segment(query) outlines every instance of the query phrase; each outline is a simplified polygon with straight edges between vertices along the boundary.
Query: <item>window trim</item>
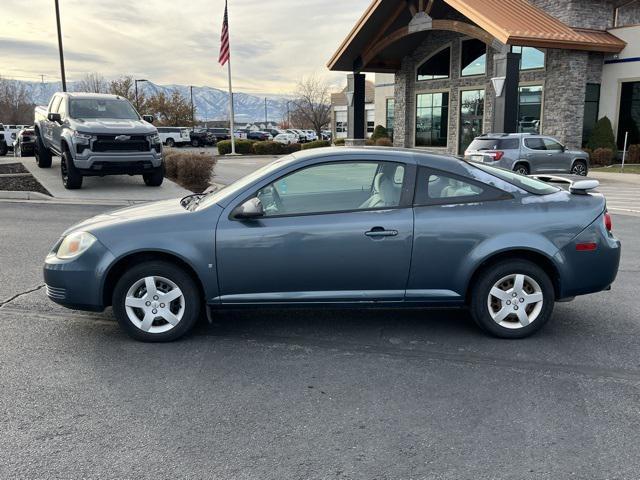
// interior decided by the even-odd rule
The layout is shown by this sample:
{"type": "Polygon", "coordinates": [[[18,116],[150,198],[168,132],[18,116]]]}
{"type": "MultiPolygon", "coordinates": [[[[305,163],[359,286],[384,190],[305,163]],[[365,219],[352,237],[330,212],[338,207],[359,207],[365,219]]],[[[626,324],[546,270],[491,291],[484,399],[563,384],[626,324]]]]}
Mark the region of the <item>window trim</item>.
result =
{"type": "Polygon", "coordinates": [[[413,208],[414,190],[416,184],[417,168],[415,164],[395,160],[383,159],[364,159],[356,157],[346,160],[329,160],[301,166],[279,176],[273,180],[269,180],[252,188],[252,193],[248,195],[242,195],[235,198],[241,198],[239,202],[234,201],[229,204],[229,208],[228,220],[239,222],[246,222],[248,219],[237,218],[233,217],[233,211],[238,207],[250,199],[256,197],[259,191],[263,188],[278,181],[283,178],[309,168],[330,164],[357,163],[392,163],[403,166],[405,170],[405,178],[398,206],[390,207],[378,207],[363,209],[353,209],[334,211],[306,212],[258,217],[252,220],[263,221],[268,219],[325,215],[362,212],[380,211],[413,208]]]}
{"type": "Polygon", "coordinates": [[[515,197],[510,193],[488,184],[468,177],[447,171],[429,167],[419,166],[416,178],[416,184],[414,190],[413,207],[422,207],[479,203],[494,201],[512,200],[515,197]],[[448,177],[483,189],[483,193],[475,196],[456,197],[452,198],[430,199],[428,196],[428,182],[426,187],[421,187],[421,180],[424,183],[430,175],[439,175],[448,177]],[[418,203],[418,196],[424,194],[425,203],[418,203]]]}
{"type": "Polygon", "coordinates": [[[414,80],[417,84],[421,84],[425,82],[451,81],[453,77],[453,62],[451,61],[453,50],[453,42],[448,42],[435,51],[432,52],[425,57],[421,60],[417,62],[414,71],[414,80]],[[419,68],[423,65],[434,56],[446,49],[446,48],[450,48],[449,73],[447,78],[431,79],[425,79],[421,80],[417,77],[419,76],[418,72],[419,68]]]}

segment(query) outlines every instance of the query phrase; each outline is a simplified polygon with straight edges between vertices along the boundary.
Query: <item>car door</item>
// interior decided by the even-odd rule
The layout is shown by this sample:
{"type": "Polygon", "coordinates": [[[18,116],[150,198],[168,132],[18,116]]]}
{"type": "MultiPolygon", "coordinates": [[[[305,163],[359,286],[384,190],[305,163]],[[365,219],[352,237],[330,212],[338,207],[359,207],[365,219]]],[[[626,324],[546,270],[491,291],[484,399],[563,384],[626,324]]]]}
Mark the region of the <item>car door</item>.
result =
{"type": "Polygon", "coordinates": [[[530,173],[545,172],[549,161],[547,155],[545,143],[541,137],[526,137],[524,140],[524,156],[529,164],[530,169],[530,173]]]}
{"type": "Polygon", "coordinates": [[[53,123],[52,136],[51,141],[53,142],[54,148],[59,149],[61,144],[61,138],[63,126],[67,121],[67,99],[63,97],[58,105],[57,113],[59,113],[61,117],[61,123],[59,124],[55,122],[53,123]]]}
{"type": "Polygon", "coordinates": [[[544,137],[543,140],[544,141],[547,153],[547,157],[545,167],[546,171],[553,172],[569,172],[571,164],[570,156],[566,153],[564,147],[557,141],[552,138],[544,137]]]}
{"type": "Polygon", "coordinates": [[[217,267],[222,303],[352,302],[403,301],[410,264],[413,235],[413,216],[411,198],[415,175],[415,164],[359,159],[351,161],[323,161],[267,181],[230,204],[219,220],[216,236],[217,267]],[[261,200],[265,216],[250,220],[234,219],[232,211],[253,196],[261,200]]]}
{"type": "MultiPolygon", "coordinates": [[[[48,145],[49,146],[53,145],[54,132],[58,124],[46,118],[44,121],[45,122],[44,135],[48,145]]],[[[56,94],[53,98],[48,109],[48,113],[58,113],[58,110],[62,97],[56,94]]]]}

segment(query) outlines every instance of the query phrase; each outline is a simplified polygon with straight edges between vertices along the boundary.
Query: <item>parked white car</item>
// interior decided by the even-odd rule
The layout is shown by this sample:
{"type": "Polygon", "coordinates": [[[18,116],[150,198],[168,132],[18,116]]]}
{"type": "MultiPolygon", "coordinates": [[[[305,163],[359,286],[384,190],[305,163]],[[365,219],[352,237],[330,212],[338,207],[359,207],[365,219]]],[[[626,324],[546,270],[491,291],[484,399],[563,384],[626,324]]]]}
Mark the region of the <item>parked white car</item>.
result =
{"type": "Polygon", "coordinates": [[[306,135],[308,141],[314,141],[318,140],[318,138],[317,133],[313,130],[304,130],[304,132],[306,135]]]}
{"type": "Polygon", "coordinates": [[[279,133],[274,139],[274,141],[283,144],[287,144],[298,143],[298,139],[297,135],[290,133],[279,133]]]}
{"type": "Polygon", "coordinates": [[[179,146],[183,145],[190,144],[191,140],[189,131],[187,128],[179,127],[158,127],[157,129],[162,143],[169,147],[179,146]]]}

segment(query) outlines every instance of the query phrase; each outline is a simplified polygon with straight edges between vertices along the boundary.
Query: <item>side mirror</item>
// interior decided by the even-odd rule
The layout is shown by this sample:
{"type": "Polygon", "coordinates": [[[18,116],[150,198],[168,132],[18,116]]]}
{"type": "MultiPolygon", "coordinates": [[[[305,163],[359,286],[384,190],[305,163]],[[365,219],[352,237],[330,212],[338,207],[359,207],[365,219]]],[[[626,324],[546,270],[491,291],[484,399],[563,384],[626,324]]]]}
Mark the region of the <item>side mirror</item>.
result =
{"type": "Polygon", "coordinates": [[[62,116],[58,113],[48,113],[47,117],[49,121],[60,123],[62,122],[61,117],[62,116]]]}
{"type": "Polygon", "coordinates": [[[152,115],[142,115],[142,119],[145,121],[149,123],[153,123],[154,121],[154,116],[152,115]]]}
{"type": "Polygon", "coordinates": [[[566,150],[566,146],[561,144],[561,151],[564,153],[566,150]]]}
{"type": "Polygon", "coordinates": [[[252,219],[259,218],[264,216],[264,209],[262,204],[260,200],[256,197],[255,197],[248,200],[234,209],[232,216],[238,219],[252,219]]]}

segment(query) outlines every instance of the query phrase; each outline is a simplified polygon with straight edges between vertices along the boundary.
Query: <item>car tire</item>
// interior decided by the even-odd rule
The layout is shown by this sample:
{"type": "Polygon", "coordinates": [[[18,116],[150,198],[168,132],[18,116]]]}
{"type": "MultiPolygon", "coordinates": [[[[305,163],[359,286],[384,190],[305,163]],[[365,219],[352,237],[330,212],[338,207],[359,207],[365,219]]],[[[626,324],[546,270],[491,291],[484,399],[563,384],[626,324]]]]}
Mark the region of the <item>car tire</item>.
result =
{"type": "Polygon", "coordinates": [[[492,335],[501,338],[511,339],[524,338],[538,331],[545,325],[552,315],[555,299],[554,287],[547,273],[535,264],[526,260],[515,260],[511,259],[497,263],[483,270],[475,282],[470,293],[470,305],[472,317],[481,328],[492,335]]]}
{"type": "Polygon", "coordinates": [[[154,171],[150,173],[143,174],[143,179],[146,185],[152,187],[158,187],[162,185],[164,178],[164,170],[163,166],[158,168],[154,169],[154,171]]]}
{"type": "Polygon", "coordinates": [[[122,329],[134,339],[145,342],[167,342],[177,340],[191,330],[198,320],[201,309],[201,298],[197,284],[187,272],[173,263],[162,261],[151,261],[136,265],[125,272],[117,282],[114,289],[112,300],[113,312],[122,329]],[[169,302],[162,302],[163,296],[171,294],[169,302]],[[154,296],[147,294],[149,288],[155,288],[154,296]]]}
{"type": "Polygon", "coordinates": [[[585,161],[580,160],[576,160],[572,166],[570,172],[571,174],[576,175],[583,176],[587,176],[588,172],[587,166],[585,161]]]}
{"type": "Polygon", "coordinates": [[[167,146],[172,148],[176,146],[174,139],[170,138],[168,138],[165,143],[166,143],[167,146]]]}
{"type": "Polygon", "coordinates": [[[61,174],[63,185],[66,189],[70,190],[81,189],[83,181],[83,176],[77,169],[74,164],[73,159],[68,151],[62,153],[61,162],[61,174]]]}
{"type": "Polygon", "coordinates": [[[200,143],[198,139],[192,139],[191,142],[191,146],[195,148],[198,148],[200,145],[200,143]]]}
{"type": "Polygon", "coordinates": [[[6,155],[8,151],[8,146],[7,148],[6,144],[0,144],[0,156],[4,156],[6,155]]]}
{"type": "Polygon", "coordinates": [[[529,166],[525,163],[520,162],[515,165],[513,169],[516,173],[520,174],[525,176],[530,174],[530,170],[529,166]]]}
{"type": "Polygon", "coordinates": [[[39,168],[50,168],[52,164],[52,156],[50,151],[45,147],[44,143],[41,138],[40,133],[36,133],[36,140],[35,153],[36,163],[39,168]]]}

